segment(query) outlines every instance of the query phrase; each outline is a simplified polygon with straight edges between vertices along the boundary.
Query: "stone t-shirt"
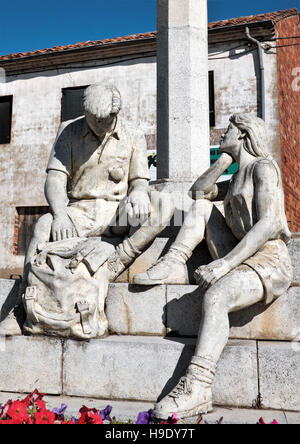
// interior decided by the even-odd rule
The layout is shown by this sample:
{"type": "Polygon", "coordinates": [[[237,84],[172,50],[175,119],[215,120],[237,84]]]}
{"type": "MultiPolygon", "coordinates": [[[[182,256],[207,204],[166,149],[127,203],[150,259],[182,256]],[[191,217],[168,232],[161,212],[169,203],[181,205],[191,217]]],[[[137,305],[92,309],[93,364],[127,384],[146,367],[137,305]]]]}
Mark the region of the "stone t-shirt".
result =
{"type": "Polygon", "coordinates": [[[70,200],[95,199],[102,199],[110,201],[121,201],[126,195],[131,181],[135,179],[149,179],[146,142],[144,135],[129,127],[128,123],[118,116],[115,128],[104,140],[101,144],[98,138],[88,127],[85,117],[81,117],[61,124],[48,162],[47,171],[54,170],[64,172],[68,177],[68,196],[70,200]]]}

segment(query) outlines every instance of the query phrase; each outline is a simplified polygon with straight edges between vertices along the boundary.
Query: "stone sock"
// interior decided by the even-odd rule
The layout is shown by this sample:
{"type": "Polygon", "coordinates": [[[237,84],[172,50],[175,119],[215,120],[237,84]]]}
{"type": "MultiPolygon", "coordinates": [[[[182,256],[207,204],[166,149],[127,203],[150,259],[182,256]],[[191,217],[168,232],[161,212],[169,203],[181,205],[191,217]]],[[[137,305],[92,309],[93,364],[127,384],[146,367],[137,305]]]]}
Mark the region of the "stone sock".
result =
{"type": "Polygon", "coordinates": [[[205,386],[210,387],[212,384],[215,376],[216,370],[216,362],[211,358],[207,356],[193,356],[188,367],[187,376],[191,375],[193,377],[202,382],[205,386]]]}
{"type": "Polygon", "coordinates": [[[178,242],[179,243],[174,243],[170,248],[168,252],[164,257],[173,258],[184,264],[188,261],[192,254],[192,250],[188,247],[183,244],[178,242]]]}

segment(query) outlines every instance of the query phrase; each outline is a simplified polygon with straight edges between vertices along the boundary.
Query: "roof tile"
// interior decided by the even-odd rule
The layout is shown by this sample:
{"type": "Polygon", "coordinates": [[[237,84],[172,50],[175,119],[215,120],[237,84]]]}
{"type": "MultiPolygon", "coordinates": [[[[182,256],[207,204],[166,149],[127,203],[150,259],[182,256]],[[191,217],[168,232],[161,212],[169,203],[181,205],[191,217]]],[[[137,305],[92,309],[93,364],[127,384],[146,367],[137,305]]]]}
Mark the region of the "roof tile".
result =
{"type": "MultiPolygon", "coordinates": [[[[110,44],[135,40],[150,39],[156,37],[156,31],[137,34],[101,40],[80,42],[78,43],[67,45],[59,45],[52,48],[48,48],[26,52],[16,53],[0,56],[0,61],[7,61],[36,55],[53,53],[63,51],[110,44]]],[[[276,23],[290,16],[297,15],[299,11],[295,8],[291,9],[256,15],[236,18],[208,23],[208,29],[214,29],[223,27],[256,22],[260,21],[271,20],[276,23]]]]}

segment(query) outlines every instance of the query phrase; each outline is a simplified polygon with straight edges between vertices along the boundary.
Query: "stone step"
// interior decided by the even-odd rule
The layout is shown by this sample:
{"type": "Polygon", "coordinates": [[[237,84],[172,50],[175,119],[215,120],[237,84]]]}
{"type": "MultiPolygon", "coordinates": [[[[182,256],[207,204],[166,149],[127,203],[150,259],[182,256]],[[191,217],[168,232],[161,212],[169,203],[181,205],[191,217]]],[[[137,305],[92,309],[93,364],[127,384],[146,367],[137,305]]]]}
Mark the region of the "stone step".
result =
{"type": "MultiPolygon", "coordinates": [[[[110,285],[106,305],[106,311],[109,323],[109,329],[112,334],[127,335],[163,336],[178,336],[197,337],[202,315],[203,292],[194,285],[167,285],[147,287],[124,283],[114,283],[110,285]]],[[[268,306],[262,303],[258,303],[246,309],[230,314],[230,339],[250,339],[300,341],[300,287],[296,286],[290,288],[287,293],[268,306]]],[[[18,281],[0,279],[0,322],[4,319],[16,301],[18,290],[18,281]]]]}
{"type": "MultiPolygon", "coordinates": [[[[78,417],[78,411],[84,405],[90,408],[94,408],[98,410],[102,410],[108,405],[112,406],[111,417],[115,417],[118,421],[125,422],[130,420],[135,423],[139,413],[153,408],[153,403],[149,402],[120,401],[112,400],[103,400],[91,398],[60,396],[46,396],[43,398],[46,403],[47,408],[51,410],[56,407],[60,407],[62,403],[67,405],[66,418],[78,417]]],[[[246,409],[214,406],[213,412],[203,416],[203,420],[210,424],[215,424],[223,417],[222,424],[256,424],[262,416],[266,423],[271,423],[274,419],[280,424],[300,424],[300,413],[287,411],[254,409],[246,409]]],[[[0,392],[0,404],[4,404],[9,399],[14,401],[18,399],[24,399],[25,395],[20,393],[14,393],[0,392]]],[[[185,419],[185,423],[191,424],[195,424],[197,417],[185,419]]]]}
{"type": "MultiPolygon", "coordinates": [[[[128,273],[124,273],[118,281],[119,282],[128,282],[132,283],[134,275],[145,271],[157,261],[157,259],[164,255],[168,250],[174,237],[165,237],[163,232],[139,257],[129,268],[128,273]]],[[[192,284],[196,283],[193,277],[194,270],[199,266],[208,263],[212,260],[209,253],[205,242],[202,242],[194,251],[190,259],[187,264],[190,283],[192,284]]],[[[293,279],[293,285],[300,285],[300,269],[299,265],[300,261],[300,233],[293,233],[293,237],[288,244],[289,253],[292,261],[294,274],[293,279]]]]}
{"type": "MultiPolygon", "coordinates": [[[[204,292],[194,285],[167,285],[147,287],[128,284],[111,284],[106,304],[106,311],[109,323],[109,327],[112,334],[134,335],[188,336],[193,337],[197,336],[202,316],[202,308],[204,292]]],[[[261,302],[246,309],[230,314],[230,335],[231,339],[300,340],[300,329],[299,325],[300,313],[300,287],[291,287],[286,294],[267,306],[261,302]]]]}
{"type": "MultiPolygon", "coordinates": [[[[0,345],[0,391],[19,392],[31,392],[36,388],[42,392],[49,394],[101,399],[147,402],[155,402],[171,390],[183,374],[194,351],[195,340],[190,338],[172,338],[129,336],[115,336],[89,341],[62,340],[46,337],[22,337],[2,338],[0,345]]],[[[230,340],[224,350],[219,363],[213,389],[213,398],[216,405],[243,407],[250,408],[257,397],[260,389],[264,407],[300,411],[300,354],[297,345],[286,342],[266,342],[242,340],[230,340]]]]}

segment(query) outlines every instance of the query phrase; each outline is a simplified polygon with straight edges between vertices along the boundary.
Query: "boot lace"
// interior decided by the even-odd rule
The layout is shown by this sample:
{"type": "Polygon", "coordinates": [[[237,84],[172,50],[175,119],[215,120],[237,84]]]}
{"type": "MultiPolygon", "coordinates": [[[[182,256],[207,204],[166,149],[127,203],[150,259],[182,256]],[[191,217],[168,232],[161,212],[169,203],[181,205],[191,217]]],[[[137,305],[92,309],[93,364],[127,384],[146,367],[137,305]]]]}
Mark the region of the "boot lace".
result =
{"type": "Polygon", "coordinates": [[[177,398],[183,394],[187,394],[191,393],[191,379],[187,376],[183,376],[185,377],[182,377],[176,387],[173,389],[169,395],[170,397],[177,398]]]}

